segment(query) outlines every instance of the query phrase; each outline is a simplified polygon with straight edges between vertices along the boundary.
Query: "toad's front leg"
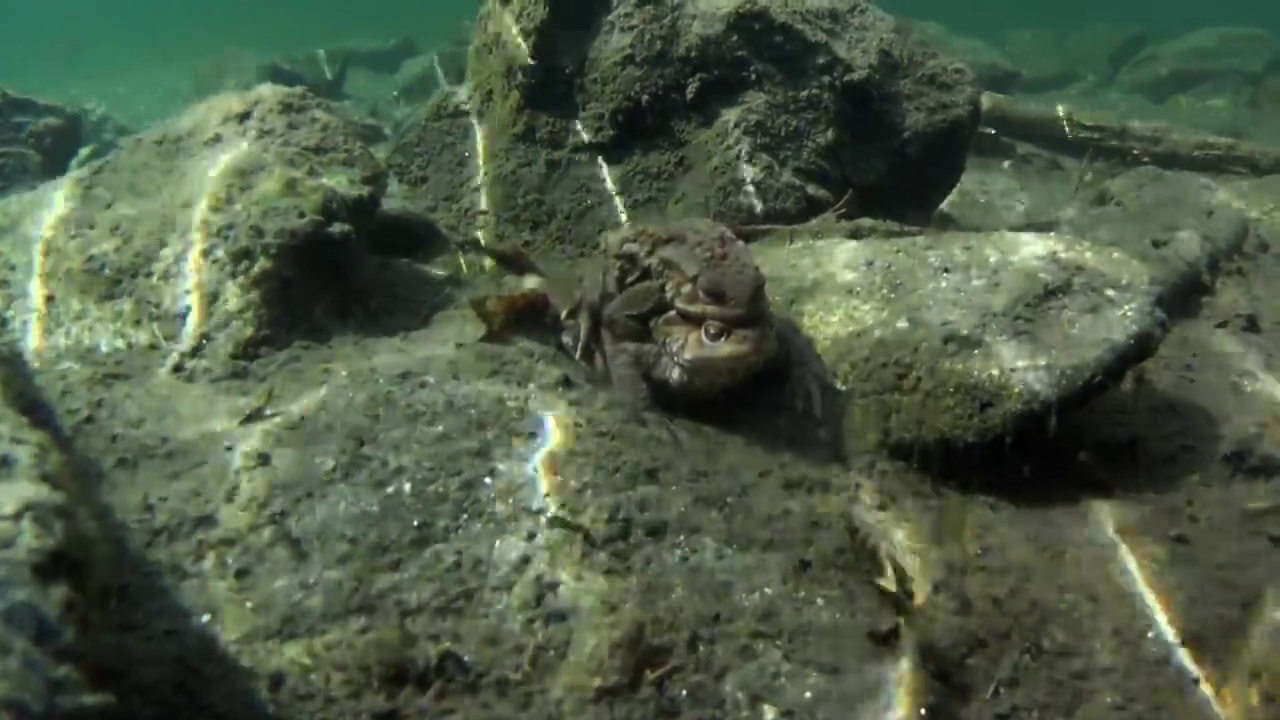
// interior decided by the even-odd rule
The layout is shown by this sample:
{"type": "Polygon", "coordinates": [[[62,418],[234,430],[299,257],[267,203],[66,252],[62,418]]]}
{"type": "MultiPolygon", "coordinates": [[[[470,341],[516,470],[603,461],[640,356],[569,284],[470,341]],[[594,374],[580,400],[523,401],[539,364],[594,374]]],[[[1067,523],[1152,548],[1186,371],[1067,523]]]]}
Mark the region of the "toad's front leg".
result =
{"type": "Polygon", "coordinates": [[[609,334],[612,342],[622,342],[632,344],[648,343],[652,341],[650,321],[667,310],[668,303],[665,286],[659,281],[646,281],[627,288],[608,301],[600,311],[600,320],[603,331],[609,334]]]}
{"type": "Polygon", "coordinates": [[[605,356],[610,380],[614,389],[623,399],[638,420],[647,423],[655,422],[662,425],[674,439],[679,440],[675,427],[659,406],[650,379],[651,371],[661,359],[661,349],[654,343],[618,341],[607,338],[605,356]]]}
{"type": "Polygon", "coordinates": [[[599,291],[587,282],[573,303],[560,314],[562,329],[561,344],[577,361],[598,368],[604,355],[606,343],[623,343],[642,344],[650,342],[652,338],[648,323],[651,317],[665,309],[664,287],[658,282],[646,282],[633,286],[604,302],[599,291]]]}
{"type": "Polygon", "coordinates": [[[566,338],[566,347],[580,362],[603,351],[603,333],[610,333],[616,338],[630,342],[645,342],[649,340],[648,322],[666,308],[665,285],[655,280],[636,283],[619,291],[612,291],[603,273],[589,275],[584,281],[573,304],[561,313],[562,321],[574,323],[577,333],[576,338],[566,338]]]}

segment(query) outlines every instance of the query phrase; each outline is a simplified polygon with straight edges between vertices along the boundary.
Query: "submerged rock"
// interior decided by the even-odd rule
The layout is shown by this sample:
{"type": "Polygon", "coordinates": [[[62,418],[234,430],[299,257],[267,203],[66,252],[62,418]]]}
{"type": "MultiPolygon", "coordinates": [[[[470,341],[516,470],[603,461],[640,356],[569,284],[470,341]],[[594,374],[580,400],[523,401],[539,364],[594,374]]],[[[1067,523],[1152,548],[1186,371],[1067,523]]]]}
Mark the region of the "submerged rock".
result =
{"type": "Polygon", "coordinates": [[[1033,154],[1016,154],[1007,158],[971,157],[963,178],[932,219],[932,225],[939,229],[971,231],[987,231],[1052,227],[1064,204],[1071,201],[1081,170],[1053,157],[1033,154]]]}
{"type": "MultiPolygon", "coordinates": [[[[1066,36],[1063,47],[1066,62],[1074,65],[1096,84],[1110,83],[1117,72],[1124,68],[1131,60],[1146,49],[1151,42],[1148,30],[1140,25],[1116,25],[1101,23],[1088,27],[1078,28],[1066,36]]],[[[1027,88],[1031,93],[1036,90],[1027,88]]],[[[1017,58],[1022,60],[1031,58],[1017,58]]]]}
{"type": "Polygon", "coordinates": [[[1128,171],[1083,192],[1059,217],[1058,227],[1064,232],[1079,235],[1118,249],[1144,263],[1161,289],[1160,301],[1166,311],[1177,314],[1209,288],[1224,262],[1241,251],[1250,234],[1250,220],[1234,193],[1214,181],[1192,173],[1167,171],[1147,166],[1128,171]]]}
{"type": "Polygon", "coordinates": [[[781,312],[791,314],[814,339],[840,384],[848,391],[853,449],[884,446],[915,451],[940,446],[970,447],[1009,437],[1029,427],[1049,428],[1055,415],[1086,403],[1154,353],[1165,333],[1168,318],[1182,312],[1209,287],[1223,261],[1241,251],[1249,232],[1249,220],[1227,193],[1211,181],[1193,175],[1140,167],[1085,191],[1041,232],[950,232],[908,238],[851,240],[836,238],[754,246],[781,312]]]}
{"type": "Polygon", "coordinates": [[[57,177],[66,171],[81,149],[84,131],[82,118],[77,112],[57,104],[18,95],[0,89],[0,195],[57,177]]]}
{"type": "Polygon", "coordinates": [[[7,327],[22,336],[33,358],[50,353],[61,357],[134,348],[168,352],[174,365],[198,360],[218,367],[315,331],[363,256],[358,229],[373,217],[387,181],[380,163],[320,101],[305,91],[264,86],[250,92],[216,97],[149,131],[122,141],[117,151],[58,180],[0,202],[0,227],[9,239],[0,250],[7,327]]]}
{"type": "Polygon", "coordinates": [[[970,71],[900,37],[890,16],[861,0],[846,0],[814,6],[741,0],[656,5],[637,1],[585,4],[568,0],[522,0],[503,6],[486,6],[478,23],[470,55],[469,84],[438,100],[419,127],[404,135],[388,161],[399,180],[417,189],[430,212],[457,231],[472,231],[476,215],[494,235],[512,241],[566,245],[581,252],[594,248],[595,235],[627,218],[710,216],[733,222],[796,220],[818,214],[852,192],[858,213],[895,219],[926,219],[959,180],[978,115],[976,84],[970,71]],[[461,181],[466,171],[483,172],[481,188],[461,181]]]}
{"type": "Polygon", "coordinates": [[[1245,101],[1267,72],[1275,69],[1280,61],[1280,42],[1265,29],[1245,27],[1214,27],[1200,29],[1166,42],[1151,46],[1135,57],[1116,74],[1113,82],[1118,89],[1144,97],[1154,103],[1162,103],[1177,95],[1209,90],[1214,94],[1245,101]]]}
{"type": "Polygon", "coordinates": [[[395,74],[406,61],[420,52],[417,42],[408,36],[395,39],[358,43],[328,48],[323,52],[332,57],[349,56],[351,66],[360,68],[376,73],[390,75],[395,74]]]}
{"type": "Polygon", "coordinates": [[[886,446],[928,450],[940,445],[977,445],[1015,433],[1029,422],[1078,406],[1155,352],[1166,326],[1145,267],[1119,251],[1074,238],[1037,233],[948,233],[887,241],[851,241],[835,238],[781,247],[761,247],[756,250],[778,304],[810,334],[842,387],[849,393],[853,449],[886,446]]]}
{"type": "Polygon", "coordinates": [[[1083,69],[1069,58],[1064,50],[1064,37],[1050,28],[1025,28],[1010,30],[1005,35],[1003,53],[1020,71],[1016,87],[1018,91],[1035,93],[1060,91],[1083,79],[1083,69]]]}
{"type": "Polygon", "coordinates": [[[1142,27],[1119,25],[1095,24],[1064,33],[1053,29],[1043,28],[1012,30],[1006,34],[1004,53],[1021,72],[1012,89],[1017,94],[1034,94],[1060,92],[1074,85],[1097,88],[1107,85],[1119,70],[1147,47],[1150,38],[1142,27]]]}
{"type": "Polygon", "coordinates": [[[81,108],[79,113],[83,124],[83,144],[67,170],[74,170],[95,160],[103,158],[115,151],[123,139],[135,133],[135,129],[125,124],[110,114],[100,105],[89,105],[81,108]]]}

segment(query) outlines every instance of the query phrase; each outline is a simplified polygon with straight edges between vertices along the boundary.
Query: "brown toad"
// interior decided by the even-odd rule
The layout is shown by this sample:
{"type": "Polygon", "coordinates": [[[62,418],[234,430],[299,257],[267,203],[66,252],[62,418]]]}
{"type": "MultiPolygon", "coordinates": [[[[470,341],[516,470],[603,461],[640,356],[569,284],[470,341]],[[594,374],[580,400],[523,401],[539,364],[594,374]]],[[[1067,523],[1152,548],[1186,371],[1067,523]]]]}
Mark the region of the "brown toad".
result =
{"type": "Polygon", "coordinates": [[[606,321],[600,331],[601,352],[599,357],[614,387],[641,412],[654,411],[660,404],[659,397],[685,403],[705,400],[725,393],[749,380],[771,364],[779,352],[778,333],[772,316],[768,314],[738,322],[729,322],[688,316],[677,310],[668,310],[649,321],[642,334],[633,319],[628,319],[622,334],[615,333],[612,323],[606,321]]]}
{"type": "Polygon", "coordinates": [[[822,410],[811,387],[813,363],[801,361],[806,344],[772,313],[766,291],[766,280],[747,246],[728,228],[711,220],[693,219],[653,226],[630,226],[604,234],[602,241],[603,254],[583,282],[574,301],[561,314],[563,346],[581,360],[607,372],[613,386],[643,412],[653,411],[663,400],[694,404],[731,391],[771,368],[784,368],[799,390],[797,408],[817,415],[822,410]]]}
{"type": "Polygon", "coordinates": [[[478,248],[501,266],[516,274],[541,276],[547,302],[559,320],[561,345],[580,361],[606,373],[615,389],[645,415],[672,401],[679,404],[697,403],[728,393],[770,369],[783,368],[793,389],[800,392],[792,406],[816,416],[823,411],[815,383],[823,368],[795,328],[773,316],[767,295],[765,278],[746,245],[730,229],[714,221],[698,219],[658,225],[631,225],[602,235],[602,257],[593,260],[586,274],[569,293],[564,293],[565,278],[551,279],[536,262],[517,249],[478,248]]]}
{"type": "Polygon", "coordinates": [[[651,320],[671,309],[686,317],[735,324],[749,324],[769,314],[764,278],[746,245],[725,226],[707,219],[690,219],[659,225],[631,225],[603,234],[601,244],[602,253],[595,266],[586,274],[574,303],[564,311],[564,317],[575,325],[579,336],[565,342],[579,360],[602,351],[600,330],[607,327],[615,338],[645,338],[651,320]]]}

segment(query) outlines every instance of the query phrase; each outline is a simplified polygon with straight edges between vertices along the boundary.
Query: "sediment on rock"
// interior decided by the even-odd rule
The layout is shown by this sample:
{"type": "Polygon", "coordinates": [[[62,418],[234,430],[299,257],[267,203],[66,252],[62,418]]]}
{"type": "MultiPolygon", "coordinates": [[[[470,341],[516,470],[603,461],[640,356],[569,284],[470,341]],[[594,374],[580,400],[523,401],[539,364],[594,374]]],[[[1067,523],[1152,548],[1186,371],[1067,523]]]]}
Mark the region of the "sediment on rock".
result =
{"type": "Polygon", "coordinates": [[[809,333],[848,396],[849,444],[856,452],[884,446],[913,452],[950,447],[975,447],[1017,433],[1029,424],[1082,404],[1155,352],[1166,330],[1146,268],[1118,251],[1078,239],[1031,233],[951,233],[881,241],[819,240],[783,248],[762,246],[757,249],[779,304],[809,333]]]}

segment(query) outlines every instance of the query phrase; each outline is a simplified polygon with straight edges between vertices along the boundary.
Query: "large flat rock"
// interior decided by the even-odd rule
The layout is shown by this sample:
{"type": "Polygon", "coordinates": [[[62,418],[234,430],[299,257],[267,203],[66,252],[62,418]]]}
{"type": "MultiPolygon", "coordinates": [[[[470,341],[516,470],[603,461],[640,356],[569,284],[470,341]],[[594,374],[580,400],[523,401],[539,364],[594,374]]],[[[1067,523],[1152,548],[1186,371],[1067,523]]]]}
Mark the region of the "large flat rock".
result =
{"type": "MultiPolygon", "coordinates": [[[[298,346],[253,364],[247,377],[203,384],[150,372],[122,378],[91,367],[44,364],[38,373],[81,451],[108,469],[103,497],[182,602],[191,626],[212,637],[281,713],[325,720],[377,714],[651,718],[664,713],[741,718],[803,713],[818,720],[919,716],[921,709],[988,706],[1067,717],[1082,697],[1109,697],[1150,717],[1198,717],[1194,695],[1153,641],[1139,601],[1119,576],[1112,546],[1076,507],[1050,513],[980,503],[966,526],[982,555],[974,556],[935,520],[937,488],[927,477],[865,452],[853,466],[809,463],[707,427],[686,424],[678,445],[662,429],[640,426],[597,402],[596,390],[564,383],[562,359],[542,347],[469,344],[465,309],[404,337],[340,337],[324,345],[298,346]],[[892,643],[893,613],[873,580],[882,569],[866,551],[867,542],[882,545],[909,573],[921,604],[904,643],[892,643]],[[1006,676],[1008,645],[1032,631],[1052,652],[1052,661],[1006,676]],[[977,688],[1001,681],[999,698],[967,697],[931,680],[930,666],[977,688]],[[944,571],[954,552],[961,578],[944,571]],[[936,666],[918,662],[921,646],[936,666]],[[1056,690],[1068,668],[1072,685],[1056,690]],[[1077,633],[1085,621],[1098,635],[1077,633]]],[[[245,688],[238,673],[209,667],[211,650],[175,649],[170,626],[134,611],[137,591],[104,614],[96,671],[117,679],[117,696],[131,717],[172,717],[195,700],[222,713],[245,688]]],[[[138,575],[124,574],[116,580],[133,588],[138,575]]]]}
{"type": "Polygon", "coordinates": [[[836,229],[788,232],[753,246],[779,304],[811,334],[840,382],[850,394],[851,439],[864,447],[892,446],[913,452],[932,446],[974,446],[1008,438],[1028,428],[1051,431],[1055,419],[1105,390],[1155,351],[1170,320],[1188,316],[1249,239],[1252,227],[1245,200],[1229,187],[1196,175],[1142,167],[1063,193],[1065,205],[1051,213],[1045,198],[1032,216],[1008,206],[1023,182],[1048,183],[1025,172],[993,175],[989,167],[977,166],[965,193],[942,220],[986,232],[940,232],[904,237],[860,233],[857,240],[840,237],[836,229]]]}
{"type": "Polygon", "coordinates": [[[1145,264],[1161,289],[1160,302],[1170,314],[1186,315],[1211,287],[1228,262],[1241,253],[1254,227],[1244,202],[1230,186],[1192,173],[1167,171],[1152,167],[1135,168],[1080,193],[1057,217],[1056,228],[1061,232],[1082,236],[1122,251],[1145,264]]]}
{"type": "Polygon", "coordinates": [[[849,397],[855,449],[887,445],[925,449],[940,444],[972,445],[1015,434],[1029,423],[1082,404],[1153,353],[1166,331],[1151,275],[1142,264],[1116,249],[1072,237],[1038,233],[995,232],[991,233],[944,233],[908,238],[854,241],[838,238],[756,246],[755,251],[781,312],[791,315],[811,337],[849,397]]]}
{"type": "MultiPolygon", "coordinates": [[[[398,706],[409,712],[590,717],[607,710],[651,718],[673,701],[695,717],[729,706],[738,718],[757,714],[760,704],[810,710],[819,717],[874,716],[924,676],[910,645],[875,641],[895,625],[891,602],[871,581],[875,560],[849,539],[855,490],[839,473],[692,425],[685,438],[699,451],[672,463],[682,449],[660,428],[646,428],[592,399],[595,388],[566,388],[550,349],[471,344],[464,309],[404,338],[349,338],[285,352],[259,377],[203,385],[149,372],[101,386],[92,367],[47,367],[41,374],[83,450],[112,471],[106,500],[121,517],[142,518],[150,554],[167,571],[192,616],[265,686],[274,684],[273,704],[303,718],[343,718],[398,706]],[[755,532],[755,528],[793,526],[782,538],[755,532]],[[83,388],[100,387],[95,403],[84,403],[83,388]]],[[[127,693],[127,707],[179,707],[188,693],[158,686],[127,693]]],[[[168,657],[140,652],[144,640],[123,626],[113,645],[133,657],[142,678],[168,657]]]]}

